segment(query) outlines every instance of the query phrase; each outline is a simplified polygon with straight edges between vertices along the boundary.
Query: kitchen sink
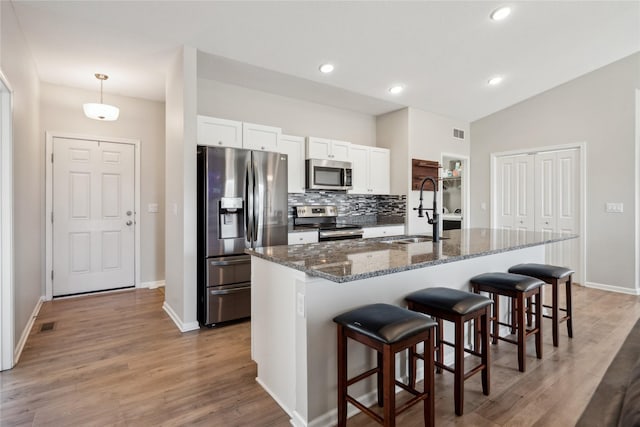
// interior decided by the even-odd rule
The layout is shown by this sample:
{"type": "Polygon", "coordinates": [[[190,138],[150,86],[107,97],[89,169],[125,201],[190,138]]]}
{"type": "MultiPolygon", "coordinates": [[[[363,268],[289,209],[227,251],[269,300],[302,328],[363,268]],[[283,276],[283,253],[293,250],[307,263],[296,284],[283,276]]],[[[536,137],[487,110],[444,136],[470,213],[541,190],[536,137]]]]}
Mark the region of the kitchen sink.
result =
{"type": "MultiPolygon", "coordinates": [[[[399,244],[408,244],[419,243],[432,242],[432,238],[429,236],[420,236],[418,237],[403,237],[395,239],[383,240],[382,243],[399,244]]],[[[443,240],[449,239],[449,237],[442,237],[441,235],[440,239],[443,240]]]]}

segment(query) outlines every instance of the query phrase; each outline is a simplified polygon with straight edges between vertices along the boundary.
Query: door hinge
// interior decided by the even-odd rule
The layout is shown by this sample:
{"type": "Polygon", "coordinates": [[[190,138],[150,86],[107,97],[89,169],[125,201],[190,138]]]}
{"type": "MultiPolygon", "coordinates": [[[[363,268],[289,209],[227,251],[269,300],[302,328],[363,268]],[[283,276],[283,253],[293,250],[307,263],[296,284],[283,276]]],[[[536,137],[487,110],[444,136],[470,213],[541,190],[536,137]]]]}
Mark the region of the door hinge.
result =
{"type": "Polygon", "coordinates": [[[51,212],[51,223],[55,222],[54,221],[54,214],[55,213],[51,212]]]}
{"type": "Polygon", "coordinates": [[[51,163],[53,163],[54,154],[52,152],[51,157],[51,163]]]}
{"type": "Polygon", "coordinates": [[[51,279],[53,282],[54,277],[54,273],[52,269],[51,274],[51,279]]]}

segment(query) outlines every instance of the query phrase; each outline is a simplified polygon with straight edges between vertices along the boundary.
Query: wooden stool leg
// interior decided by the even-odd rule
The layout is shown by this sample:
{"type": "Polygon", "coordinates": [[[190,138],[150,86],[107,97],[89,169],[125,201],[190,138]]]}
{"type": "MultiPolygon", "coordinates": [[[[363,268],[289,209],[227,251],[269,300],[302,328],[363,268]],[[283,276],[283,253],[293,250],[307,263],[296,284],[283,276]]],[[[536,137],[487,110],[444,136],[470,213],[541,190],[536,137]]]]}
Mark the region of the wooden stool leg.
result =
{"type": "Polygon", "coordinates": [[[558,336],[559,314],[559,287],[557,279],[553,279],[552,282],[552,328],[553,346],[556,347],[558,346],[558,336]]]}
{"type": "Polygon", "coordinates": [[[395,427],[395,356],[389,345],[384,345],[382,354],[383,364],[383,389],[384,399],[383,405],[384,427],[395,427]]]}
{"type": "MultiPolygon", "coordinates": [[[[519,292],[516,297],[517,325],[518,358],[518,364],[520,372],[525,372],[526,368],[526,336],[525,311],[524,307],[525,301],[523,292],[519,292]]],[[[536,313],[536,321],[538,316],[536,313]]]]}
{"type": "Polygon", "coordinates": [[[338,358],[337,362],[338,366],[338,383],[337,387],[338,403],[337,407],[338,417],[338,427],[346,427],[347,411],[347,402],[346,398],[347,392],[347,337],[345,336],[343,327],[338,324],[337,333],[337,348],[338,358]]]}
{"type": "Polygon", "coordinates": [[[478,319],[476,321],[480,320],[481,330],[481,363],[485,366],[481,373],[482,381],[483,395],[489,395],[490,391],[490,377],[489,332],[489,307],[487,307],[483,315],[478,319]]]}
{"type": "Polygon", "coordinates": [[[492,294],[494,303],[493,306],[493,317],[495,318],[493,322],[493,335],[492,344],[496,345],[498,344],[499,328],[500,327],[499,322],[500,317],[499,312],[499,295],[495,294],[492,294]]]}
{"type": "MultiPolygon", "coordinates": [[[[438,318],[437,321],[436,344],[436,352],[437,354],[436,359],[438,363],[443,364],[444,362],[444,345],[443,343],[444,339],[443,324],[443,320],[438,318]]],[[[440,366],[436,366],[436,372],[440,375],[443,371],[440,366]]]]}
{"type": "Polygon", "coordinates": [[[454,343],[455,345],[454,350],[455,354],[454,393],[455,414],[459,416],[463,414],[464,396],[464,375],[465,377],[464,368],[464,323],[461,318],[456,318],[455,323],[455,338],[454,343]]]}
{"type": "Polygon", "coordinates": [[[516,322],[517,324],[516,313],[515,301],[513,298],[511,301],[511,334],[515,334],[516,332],[516,322]]]}
{"type": "Polygon", "coordinates": [[[377,353],[377,365],[378,369],[377,376],[378,400],[378,406],[382,407],[384,404],[384,396],[383,389],[384,385],[383,382],[383,371],[382,373],[383,365],[383,354],[379,352],[375,352],[377,353]]]}
{"type": "Polygon", "coordinates": [[[411,388],[415,388],[417,380],[416,381],[417,363],[417,345],[414,345],[409,348],[409,362],[408,384],[411,388]]]}
{"type": "Polygon", "coordinates": [[[572,276],[569,276],[565,284],[566,293],[567,327],[568,335],[571,339],[573,337],[572,320],[572,294],[571,296],[572,290],[572,276]]]}
{"type": "MultiPolygon", "coordinates": [[[[428,396],[424,403],[424,423],[426,427],[433,427],[435,424],[435,403],[434,392],[435,388],[434,381],[434,372],[433,365],[434,361],[433,352],[425,352],[424,357],[424,383],[425,391],[428,391],[428,396]]],[[[433,329],[431,329],[427,340],[424,344],[424,348],[432,348],[434,344],[434,338],[433,329]]]]}
{"type": "Polygon", "coordinates": [[[528,298],[527,301],[527,312],[526,310],[527,316],[527,325],[531,326],[530,325],[532,324],[533,316],[533,308],[534,304],[533,303],[532,298],[528,298]]]}
{"type": "MultiPolygon", "coordinates": [[[[542,336],[542,328],[543,330],[542,322],[543,318],[542,313],[542,309],[536,311],[535,316],[535,325],[537,329],[537,332],[535,336],[536,355],[538,359],[542,358],[543,351],[542,336]]],[[[542,300],[541,287],[538,292],[535,296],[536,306],[542,308],[542,300]]]]}

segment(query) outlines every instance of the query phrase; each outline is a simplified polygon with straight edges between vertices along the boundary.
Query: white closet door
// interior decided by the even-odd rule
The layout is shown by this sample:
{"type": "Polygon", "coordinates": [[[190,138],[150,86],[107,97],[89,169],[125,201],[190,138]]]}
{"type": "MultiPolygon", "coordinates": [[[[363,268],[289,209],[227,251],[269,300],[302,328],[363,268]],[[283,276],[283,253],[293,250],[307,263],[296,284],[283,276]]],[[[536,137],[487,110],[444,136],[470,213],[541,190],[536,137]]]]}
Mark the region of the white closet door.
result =
{"type": "Polygon", "coordinates": [[[497,197],[496,206],[498,210],[496,217],[497,221],[497,227],[500,228],[512,229],[515,222],[514,201],[513,197],[514,191],[513,192],[514,157],[501,157],[497,159],[497,197]]]}
{"type": "Polygon", "coordinates": [[[497,220],[497,227],[518,230],[516,237],[517,241],[504,243],[517,243],[525,240],[526,232],[533,231],[535,226],[534,217],[534,160],[532,155],[520,155],[498,158],[497,163],[498,171],[497,183],[498,187],[497,202],[498,211],[497,220]]]}

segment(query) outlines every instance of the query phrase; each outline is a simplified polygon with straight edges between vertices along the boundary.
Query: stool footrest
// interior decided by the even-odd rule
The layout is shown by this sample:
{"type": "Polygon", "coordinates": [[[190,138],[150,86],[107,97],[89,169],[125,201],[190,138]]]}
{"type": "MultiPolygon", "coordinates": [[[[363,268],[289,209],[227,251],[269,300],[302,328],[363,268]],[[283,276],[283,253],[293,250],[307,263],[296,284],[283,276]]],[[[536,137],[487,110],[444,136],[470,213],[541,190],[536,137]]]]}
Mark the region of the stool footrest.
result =
{"type": "Polygon", "coordinates": [[[350,403],[355,406],[361,411],[365,413],[371,417],[380,424],[383,424],[384,420],[383,417],[373,411],[362,404],[357,400],[351,396],[347,394],[346,399],[347,402],[350,403]]]}
{"type": "Polygon", "coordinates": [[[357,382],[361,381],[361,380],[370,376],[377,373],[380,370],[376,367],[369,370],[355,377],[354,377],[347,381],[347,386],[349,386],[357,382]]]}

